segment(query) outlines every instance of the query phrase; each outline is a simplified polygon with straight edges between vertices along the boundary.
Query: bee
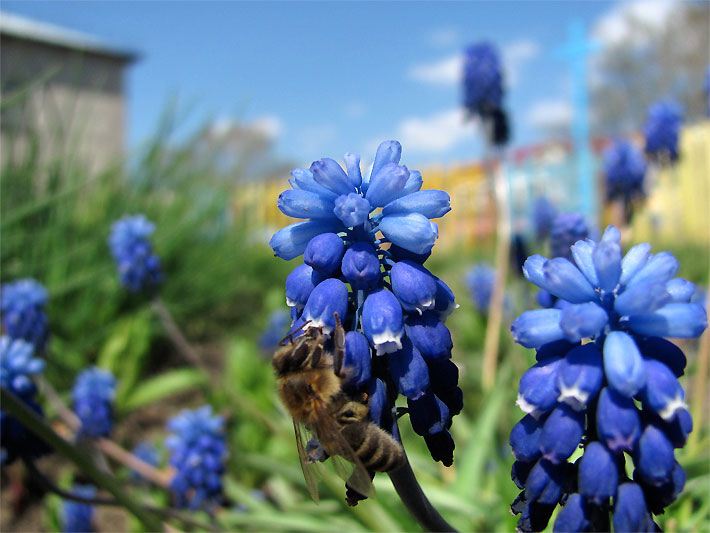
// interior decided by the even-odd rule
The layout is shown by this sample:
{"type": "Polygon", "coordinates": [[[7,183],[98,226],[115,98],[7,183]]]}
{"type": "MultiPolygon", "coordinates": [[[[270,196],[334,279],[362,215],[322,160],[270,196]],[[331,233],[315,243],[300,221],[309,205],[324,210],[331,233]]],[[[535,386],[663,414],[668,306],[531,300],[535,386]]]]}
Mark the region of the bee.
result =
{"type": "Polygon", "coordinates": [[[336,327],[331,335],[326,335],[321,327],[309,327],[296,339],[289,337],[274,354],[272,364],[276,374],[280,398],[293,420],[298,453],[309,493],[314,500],[318,501],[317,483],[313,469],[313,460],[309,458],[304,445],[304,429],[314,434],[325,452],[333,461],[339,474],[347,481],[347,485],[362,495],[369,496],[373,489],[371,481],[374,472],[389,472],[404,464],[406,460],[402,447],[394,438],[368,419],[367,395],[355,399],[343,390],[345,333],[336,314],[336,327]],[[344,466],[340,459],[348,462],[344,466]]]}

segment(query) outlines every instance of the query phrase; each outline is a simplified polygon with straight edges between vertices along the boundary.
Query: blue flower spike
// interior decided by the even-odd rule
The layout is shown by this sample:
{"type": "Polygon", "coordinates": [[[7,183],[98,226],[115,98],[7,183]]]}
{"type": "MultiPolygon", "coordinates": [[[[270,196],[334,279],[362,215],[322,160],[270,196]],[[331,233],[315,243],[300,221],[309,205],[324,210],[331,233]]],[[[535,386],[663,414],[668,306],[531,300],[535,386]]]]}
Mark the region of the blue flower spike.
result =
{"type": "Polygon", "coordinates": [[[135,215],[124,217],[113,224],[108,241],[110,249],[116,263],[121,283],[125,288],[134,293],[149,292],[155,290],[163,280],[163,276],[159,257],[154,253],[150,238],[155,230],[155,225],[143,215],[135,215]]]}
{"type": "Polygon", "coordinates": [[[2,315],[1,323],[5,334],[14,339],[22,339],[33,345],[36,351],[43,352],[49,335],[48,317],[45,310],[48,299],[48,293],[44,286],[34,279],[28,278],[4,284],[0,288],[0,311],[2,315]]]}
{"type": "Polygon", "coordinates": [[[646,123],[644,128],[645,144],[645,151],[651,159],[668,163],[673,163],[677,161],[680,155],[679,150],[679,140],[683,117],[683,112],[680,104],[672,100],[662,100],[654,104],[649,108],[646,123]]]}
{"type": "MultiPolygon", "coordinates": [[[[0,339],[0,386],[14,395],[28,407],[41,416],[43,412],[37,401],[37,388],[32,378],[42,373],[44,369],[44,360],[35,357],[35,350],[33,345],[21,339],[14,339],[3,335],[0,339]]],[[[13,462],[17,457],[22,456],[33,459],[45,454],[49,451],[46,445],[16,419],[6,412],[0,409],[0,465],[4,466],[13,462]]]]}
{"type": "Polygon", "coordinates": [[[223,489],[222,478],[226,468],[227,449],[224,435],[223,418],[213,414],[211,406],[207,405],[194,410],[184,410],[168,422],[168,429],[170,433],[165,442],[170,454],[169,463],[175,472],[170,487],[178,507],[192,510],[203,509],[209,512],[221,501],[223,489]]]}
{"type": "Polygon", "coordinates": [[[500,145],[506,144],[509,138],[507,116],[503,108],[503,99],[505,91],[504,85],[503,66],[497,49],[493,44],[486,42],[478,42],[464,49],[463,80],[463,106],[469,115],[478,117],[490,124],[490,140],[493,144],[500,145]]]}
{"type": "Polygon", "coordinates": [[[78,376],[72,391],[73,407],[74,411],[81,423],[79,434],[85,437],[94,438],[107,437],[110,433],[113,426],[113,403],[115,395],[116,381],[111,373],[95,367],[82,371],[78,376]]]}
{"type": "Polygon", "coordinates": [[[290,189],[281,194],[277,207],[287,215],[304,219],[276,232],[269,242],[276,256],[289,261],[303,254],[304,265],[298,265],[286,279],[286,301],[292,312],[294,326],[319,327],[328,335],[334,329],[336,312],[346,332],[342,377],[345,390],[368,398],[370,419],[392,434],[397,394],[407,398],[412,425],[426,443],[434,459],[450,466],[453,460],[454,441],[449,432],[451,419],[462,410],[462,394],[458,386],[458,370],[451,360],[452,339],[444,320],[457,307],[452,290],[424,266],[438,237],[438,227],[434,220],[447,214],[451,209],[449,196],[445,191],[422,189],[422,174],[401,163],[402,147],[398,141],[384,141],[377,150],[370,172],[364,172],[359,155],[347,153],[342,166],[332,159],[325,158],[315,162],[307,169],[293,170],[290,189]]]}
{"type": "Polygon", "coordinates": [[[515,459],[511,477],[523,491],[511,507],[520,517],[518,526],[521,531],[544,530],[556,505],[563,505],[554,525],[554,531],[608,531],[612,523],[616,531],[657,531],[653,516],[659,514],[679,496],[686,476],[674,457],[674,450],[684,446],[693,424],[685,402],[685,392],[679,380],[687,361],[680,348],[663,337],[697,338],[707,326],[707,315],[701,305],[692,302],[693,284],[675,276],[680,266],[671,254],[663,252],[652,255],[648,244],[638,244],[622,255],[619,231],[611,225],[595,243],[570,216],[559,233],[553,260],[540,256],[529,257],[524,266],[525,277],[554,298],[553,308],[527,311],[513,322],[511,329],[515,342],[537,350],[537,363],[521,377],[517,404],[526,415],[511,431],[510,442],[515,459]],[[626,476],[624,453],[629,455],[633,464],[633,484],[626,476]],[[572,234],[577,233],[579,240],[570,243],[572,234]],[[570,250],[561,249],[563,239],[570,250]]]}

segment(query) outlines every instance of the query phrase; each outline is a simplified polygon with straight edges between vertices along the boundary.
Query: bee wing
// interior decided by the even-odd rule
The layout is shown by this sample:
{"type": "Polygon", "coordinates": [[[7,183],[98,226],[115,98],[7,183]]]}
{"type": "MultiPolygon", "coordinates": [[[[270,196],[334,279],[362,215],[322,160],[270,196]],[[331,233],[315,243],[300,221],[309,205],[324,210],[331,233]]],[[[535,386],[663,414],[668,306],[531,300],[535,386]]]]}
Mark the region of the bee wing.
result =
{"type": "Polygon", "coordinates": [[[303,428],[294,419],[293,423],[297,448],[299,459],[306,484],[307,489],[314,502],[318,503],[319,499],[317,465],[308,459],[305,450],[303,432],[303,428]]]}
{"type": "Polygon", "coordinates": [[[343,436],[337,423],[331,416],[320,416],[314,431],[329,455],[338,476],[346,482],[348,486],[364,496],[372,496],[374,492],[371,476],[350,445],[343,436]]]}

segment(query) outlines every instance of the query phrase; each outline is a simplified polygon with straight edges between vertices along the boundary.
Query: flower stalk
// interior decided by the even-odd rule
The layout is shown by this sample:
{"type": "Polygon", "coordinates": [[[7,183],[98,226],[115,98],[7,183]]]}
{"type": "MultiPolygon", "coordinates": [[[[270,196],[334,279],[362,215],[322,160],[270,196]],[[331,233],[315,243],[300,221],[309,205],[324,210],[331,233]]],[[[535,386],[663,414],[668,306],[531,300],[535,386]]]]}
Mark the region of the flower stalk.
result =
{"type": "Polygon", "coordinates": [[[122,489],[119,482],[111,476],[100,469],[90,458],[90,454],[82,450],[80,445],[72,445],[60,436],[44,421],[13,394],[2,387],[0,393],[3,409],[10,413],[20,421],[26,428],[76,465],[97,485],[113,495],[119,503],[135,516],[149,531],[163,531],[162,521],[152,512],[146,510],[122,489]]]}

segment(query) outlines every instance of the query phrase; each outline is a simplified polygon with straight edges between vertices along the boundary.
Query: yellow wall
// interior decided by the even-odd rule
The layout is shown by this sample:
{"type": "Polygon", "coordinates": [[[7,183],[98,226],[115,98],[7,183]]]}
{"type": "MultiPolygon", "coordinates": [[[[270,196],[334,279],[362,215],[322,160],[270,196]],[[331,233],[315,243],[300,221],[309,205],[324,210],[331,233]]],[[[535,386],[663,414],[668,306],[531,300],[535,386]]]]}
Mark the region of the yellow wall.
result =
{"type": "MultiPolygon", "coordinates": [[[[710,120],[684,128],[681,138],[681,160],[675,167],[662,170],[655,178],[651,174],[650,194],[635,216],[632,239],[636,241],[680,240],[706,245],[710,240],[710,120]],[[655,219],[659,221],[656,231],[651,221],[655,219]]],[[[494,219],[483,168],[478,163],[469,165],[435,166],[423,170],[424,188],[445,190],[451,195],[452,211],[438,221],[440,237],[437,247],[469,246],[494,234],[494,219]]],[[[241,185],[236,193],[235,208],[238,219],[246,222],[267,235],[279,228],[296,221],[283,215],[276,207],[278,195],[288,187],[286,175],[282,181],[241,185]]]]}
{"type": "Polygon", "coordinates": [[[710,242],[710,120],[684,128],[680,142],[680,160],[675,166],[657,171],[651,168],[649,174],[651,180],[648,197],[641,208],[633,223],[633,241],[649,240],[656,241],[680,241],[706,245],[710,242]]]}

